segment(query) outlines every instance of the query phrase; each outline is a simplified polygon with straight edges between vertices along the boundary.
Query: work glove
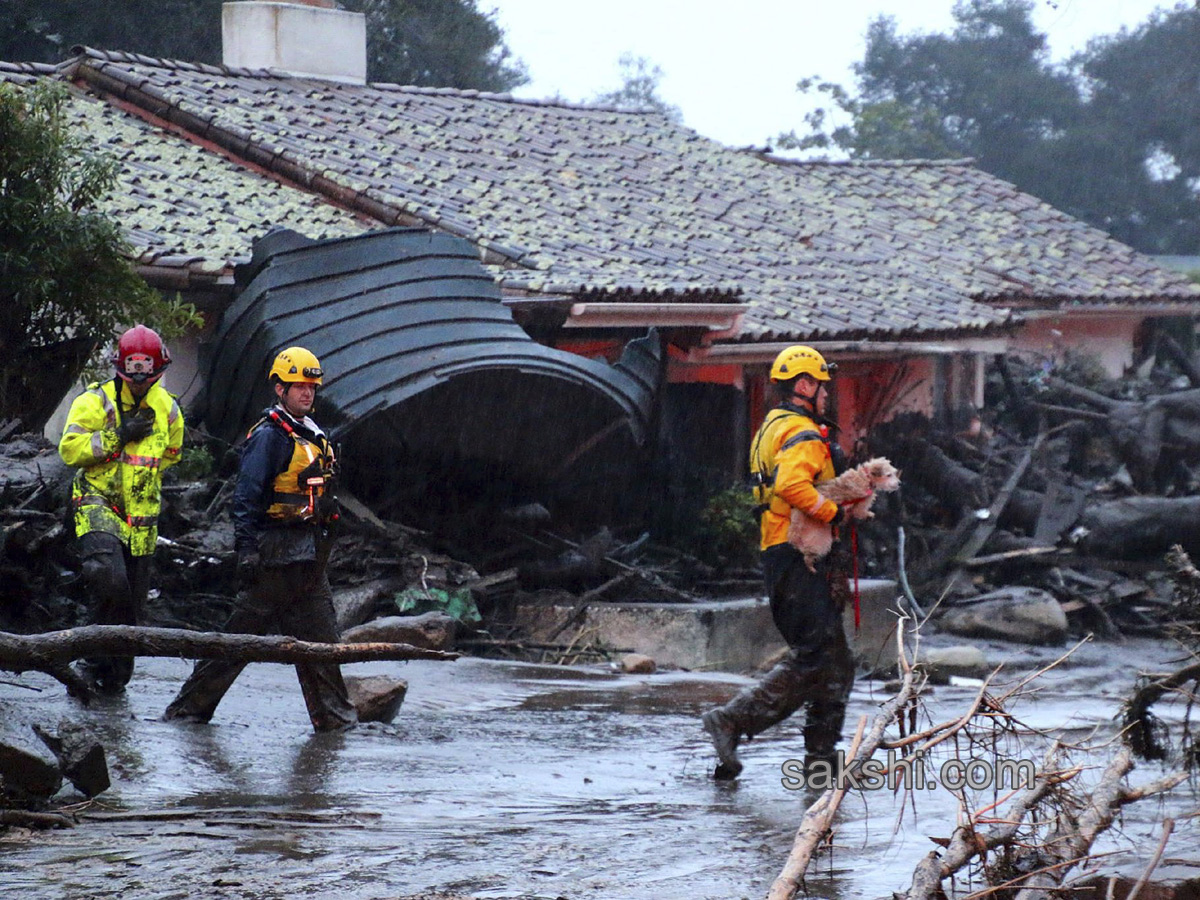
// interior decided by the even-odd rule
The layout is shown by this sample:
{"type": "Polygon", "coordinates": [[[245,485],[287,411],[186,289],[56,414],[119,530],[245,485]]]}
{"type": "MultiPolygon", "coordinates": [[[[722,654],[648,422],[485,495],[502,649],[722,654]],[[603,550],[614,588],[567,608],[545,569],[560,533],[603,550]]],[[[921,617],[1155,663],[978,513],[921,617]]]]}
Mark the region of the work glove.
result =
{"type": "Polygon", "coordinates": [[[237,562],[237,580],[239,592],[248,590],[254,585],[261,567],[261,560],[258,551],[244,551],[238,553],[237,562]]]}
{"type": "Polygon", "coordinates": [[[842,525],[846,519],[846,509],[842,506],[839,505],[834,516],[831,520],[829,524],[835,527],[842,525]]]}
{"type": "Polygon", "coordinates": [[[139,441],[150,435],[153,429],[154,421],[152,417],[144,417],[140,415],[126,417],[117,430],[118,438],[122,446],[128,443],[139,441]]]}

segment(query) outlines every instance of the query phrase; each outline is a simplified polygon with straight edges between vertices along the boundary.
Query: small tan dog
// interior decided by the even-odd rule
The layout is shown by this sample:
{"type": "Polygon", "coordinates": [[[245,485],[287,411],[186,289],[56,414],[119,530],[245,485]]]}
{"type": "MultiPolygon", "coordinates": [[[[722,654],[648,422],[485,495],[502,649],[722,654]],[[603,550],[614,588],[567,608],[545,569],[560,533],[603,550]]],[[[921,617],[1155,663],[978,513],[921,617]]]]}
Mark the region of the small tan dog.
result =
{"type": "MultiPolygon", "coordinates": [[[[877,492],[893,492],[900,487],[900,473],[886,457],[875,457],[820,485],[819,492],[822,497],[833,501],[845,509],[848,518],[862,520],[873,518],[872,508],[877,492]]],[[[832,529],[829,524],[823,523],[793,507],[786,541],[803,553],[807,567],[815,573],[815,562],[828,554],[832,546],[832,529]]]]}

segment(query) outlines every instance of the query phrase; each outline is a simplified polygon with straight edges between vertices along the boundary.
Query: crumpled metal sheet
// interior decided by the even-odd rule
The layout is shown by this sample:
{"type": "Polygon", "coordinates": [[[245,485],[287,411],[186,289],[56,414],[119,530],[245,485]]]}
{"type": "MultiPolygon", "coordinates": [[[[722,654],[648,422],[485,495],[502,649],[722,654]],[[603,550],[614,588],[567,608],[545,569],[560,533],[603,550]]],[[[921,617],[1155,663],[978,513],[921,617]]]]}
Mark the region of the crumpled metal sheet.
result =
{"type": "Polygon", "coordinates": [[[360,484],[366,467],[373,469],[406,459],[444,460],[460,470],[473,464],[490,477],[543,483],[561,480],[586,467],[598,472],[629,460],[628,453],[645,443],[662,369],[661,347],[656,333],[632,342],[614,366],[538,344],[516,324],[473,246],[460,238],[423,229],[394,228],[349,238],[315,241],[280,228],[255,243],[254,260],[238,273],[240,293],[223,317],[211,353],[203,417],[211,433],[232,442],[241,436],[275,398],[265,376],[276,353],[298,344],[317,354],[325,372],[315,417],[333,439],[346,441],[345,463],[357,468],[360,484]]]}

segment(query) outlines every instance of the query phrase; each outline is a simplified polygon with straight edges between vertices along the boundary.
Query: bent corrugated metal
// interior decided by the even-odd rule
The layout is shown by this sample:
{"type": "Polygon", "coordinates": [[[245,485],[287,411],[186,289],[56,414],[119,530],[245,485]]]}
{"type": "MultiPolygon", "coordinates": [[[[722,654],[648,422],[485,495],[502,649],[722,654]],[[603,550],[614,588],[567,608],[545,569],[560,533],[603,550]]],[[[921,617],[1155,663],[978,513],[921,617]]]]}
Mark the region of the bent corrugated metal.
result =
{"type": "Polygon", "coordinates": [[[647,434],[654,396],[661,377],[661,349],[656,334],[631,343],[615,366],[537,344],[516,324],[473,246],[459,238],[422,229],[393,228],[354,237],[316,242],[279,228],[255,243],[254,260],[237,274],[244,287],[221,321],[210,366],[204,418],[213,434],[233,441],[275,397],[264,378],[273,356],[287,346],[301,345],[318,355],[326,372],[318,406],[319,419],[335,438],[352,436],[356,446],[370,443],[358,430],[370,421],[379,426],[378,442],[400,445],[424,457],[474,457],[504,463],[516,476],[541,480],[594,444],[608,443],[610,434],[624,433],[624,443],[642,444],[647,434]]]}

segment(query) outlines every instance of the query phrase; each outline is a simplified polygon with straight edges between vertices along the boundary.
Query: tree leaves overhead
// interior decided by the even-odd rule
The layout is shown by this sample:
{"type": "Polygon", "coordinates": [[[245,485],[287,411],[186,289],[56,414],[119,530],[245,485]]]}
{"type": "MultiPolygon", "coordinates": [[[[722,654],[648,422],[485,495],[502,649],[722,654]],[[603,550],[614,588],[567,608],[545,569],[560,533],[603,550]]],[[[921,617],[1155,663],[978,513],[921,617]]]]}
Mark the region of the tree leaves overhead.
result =
{"type": "MultiPolygon", "coordinates": [[[[155,57],[218,64],[221,60],[221,0],[121,0],[105,4],[96,0],[0,0],[0,60],[59,63],[75,44],[133,52],[155,57]]],[[[523,64],[513,58],[493,13],[480,12],[476,0],[343,0],[345,8],[367,14],[369,79],[376,81],[497,91],[509,90],[528,81],[523,64]]]]}
{"type": "Polygon", "coordinates": [[[870,23],[864,59],[855,66],[859,92],[855,96],[838,85],[807,78],[798,85],[802,92],[823,94],[831,104],[807,115],[808,134],[780,136],[782,147],[839,150],[857,159],[974,157],[980,167],[1147,252],[1197,253],[1200,213],[1196,192],[1200,176],[1200,54],[1200,7],[1184,4],[1156,15],[1139,29],[1096,41],[1067,65],[1050,62],[1045,37],[1033,27],[1031,0],[963,0],[954,9],[955,26],[950,34],[898,34],[894,20],[883,16],[870,23]]]}

